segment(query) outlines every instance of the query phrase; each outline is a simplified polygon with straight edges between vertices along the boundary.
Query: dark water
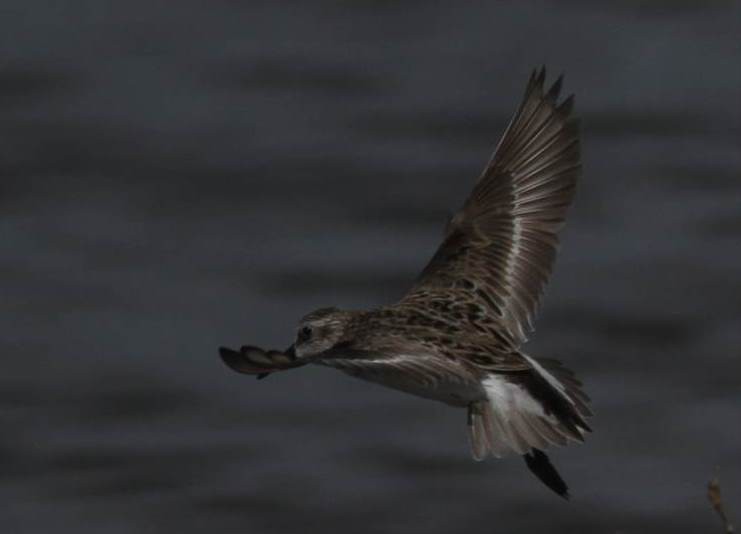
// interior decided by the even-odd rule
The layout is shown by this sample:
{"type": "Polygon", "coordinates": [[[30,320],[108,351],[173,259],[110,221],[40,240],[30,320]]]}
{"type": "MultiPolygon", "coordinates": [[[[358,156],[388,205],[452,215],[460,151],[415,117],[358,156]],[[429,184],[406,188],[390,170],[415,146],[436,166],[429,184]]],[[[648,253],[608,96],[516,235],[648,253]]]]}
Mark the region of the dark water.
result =
{"type": "Polygon", "coordinates": [[[313,2],[51,2],[14,0],[0,7],[0,346],[4,360],[0,377],[0,522],[7,533],[245,532],[250,533],[337,532],[721,532],[704,496],[707,479],[719,473],[732,516],[741,521],[741,126],[741,5],[737,2],[532,2],[473,3],[313,2]],[[595,402],[594,434],[585,445],[554,451],[553,458],[572,487],[573,502],[561,502],[529,475],[518,458],[477,464],[469,459],[464,413],[319,369],[308,369],[258,382],[230,373],[217,358],[216,346],[247,343],[284,347],[302,313],[323,305],[362,307],[388,302],[400,295],[433,251],[448,213],[462,201],[516,105],[530,70],[544,62],[553,73],[564,71],[584,120],[584,177],[530,352],[562,359],[579,372],[595,402]]]}

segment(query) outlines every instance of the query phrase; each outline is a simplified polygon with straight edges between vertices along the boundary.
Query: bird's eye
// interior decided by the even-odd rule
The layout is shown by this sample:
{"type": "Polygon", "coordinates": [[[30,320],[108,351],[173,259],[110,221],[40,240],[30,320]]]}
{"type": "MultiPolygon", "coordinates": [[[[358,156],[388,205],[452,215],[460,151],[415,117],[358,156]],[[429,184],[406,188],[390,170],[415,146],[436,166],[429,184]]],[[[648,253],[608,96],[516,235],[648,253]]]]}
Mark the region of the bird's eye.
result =
{"type": "Polygon", "coordinates": [[[309,326],[304,326],[300,329],[299,334],[299,340],[304,341],[305,341],[311,338],[312,332],[312,328],[309,326]]]}

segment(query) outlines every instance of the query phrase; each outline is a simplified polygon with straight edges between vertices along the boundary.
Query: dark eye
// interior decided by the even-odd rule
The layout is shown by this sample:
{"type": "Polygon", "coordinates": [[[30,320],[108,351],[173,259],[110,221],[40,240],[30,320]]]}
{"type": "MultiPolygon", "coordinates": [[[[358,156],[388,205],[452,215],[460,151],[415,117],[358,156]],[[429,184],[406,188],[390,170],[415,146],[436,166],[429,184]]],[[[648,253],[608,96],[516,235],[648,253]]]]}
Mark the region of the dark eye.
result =
{"type": "Polygon", "coordinates": [[[304,326],[300,329],[298,337],[300,341],[305,341],[311,338],[312,332],[312,328],[309,326],[304,326]]]}

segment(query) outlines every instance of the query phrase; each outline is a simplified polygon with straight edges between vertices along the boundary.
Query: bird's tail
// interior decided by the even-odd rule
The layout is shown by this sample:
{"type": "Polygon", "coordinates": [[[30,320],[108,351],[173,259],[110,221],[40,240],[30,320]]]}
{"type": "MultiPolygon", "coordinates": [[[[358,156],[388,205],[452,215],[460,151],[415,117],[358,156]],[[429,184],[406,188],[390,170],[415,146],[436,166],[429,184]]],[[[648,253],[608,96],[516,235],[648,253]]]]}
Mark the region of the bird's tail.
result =
{"type": "Polygon", "coordinates": [[[479,461],[489,455],[500,457],[512,452],[526,456],[527,466],[550,487],[561,494],[557,489],[565,485],[542,451],[552,445],[565,445],[571,441],[582,442],[586,433],[592,431],[586,421],[592,414],[588,406],[589,398],[583,391],[579,380],[556,360],[542,359],[538,360],[523,354],[530,367],[520,371],[497,373],[491,373],[482,381],[489,399],[473,403],[469,408],[469,426],[473,457],[479,461]]]}

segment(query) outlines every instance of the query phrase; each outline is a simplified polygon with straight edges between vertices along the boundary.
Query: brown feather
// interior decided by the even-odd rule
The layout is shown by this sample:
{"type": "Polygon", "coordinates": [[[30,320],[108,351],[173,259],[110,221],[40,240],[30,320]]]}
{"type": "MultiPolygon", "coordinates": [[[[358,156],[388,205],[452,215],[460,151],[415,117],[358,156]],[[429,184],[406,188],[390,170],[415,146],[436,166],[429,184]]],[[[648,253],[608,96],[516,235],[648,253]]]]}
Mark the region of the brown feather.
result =
{"type": "Polygon", "coordinates": [[[560,78],[546,94],[544,87],[545,72],[532,74],[522,103],[504,134],[492,158],[463,207],[451,220],[443,242],[402,304],[414,302],[419,294],[433,294],[438,298],[460,299],[464,289],[449,291],[461,277],[471,282],[468,299],[485,307],[489,315],[496,319],[496,326],[515,348],[526,340],[526,332],[530,330],[555,260],[558,243],[557,233],[562,226],[573,197],[580,167],[579,122],[572,116],[573,96],[558,105],[557,99],[561,84],[560,78]]]}

